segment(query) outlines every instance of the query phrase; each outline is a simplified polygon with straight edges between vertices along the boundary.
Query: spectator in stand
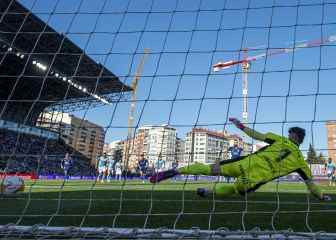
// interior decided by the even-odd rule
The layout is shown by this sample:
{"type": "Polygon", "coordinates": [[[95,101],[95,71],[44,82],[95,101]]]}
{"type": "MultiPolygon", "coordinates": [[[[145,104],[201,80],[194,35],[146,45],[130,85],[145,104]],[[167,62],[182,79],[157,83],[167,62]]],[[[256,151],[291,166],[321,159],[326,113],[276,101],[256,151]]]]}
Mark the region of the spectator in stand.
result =
{"type": "MultiPolygon", "coordinates": [[[[12,172],[29,173],[36,172],[41,175],[58,175],[62,176],[64,173],[64,169],[60,165],[60,159],[67,153],[73,152],[72,148],[59,139],[48,139],[43,137],[5,129],[0,129],[0,153],[4,156],[2,160],[4,160],[0,167],[6,168],[7,172],[12,172]]],[[[93,169],[90,165],[88,159],[83,155],[78,153],[74,154],[71,154],[72,158],[71,173],[74,175],[93,175],[93,169]]]]}

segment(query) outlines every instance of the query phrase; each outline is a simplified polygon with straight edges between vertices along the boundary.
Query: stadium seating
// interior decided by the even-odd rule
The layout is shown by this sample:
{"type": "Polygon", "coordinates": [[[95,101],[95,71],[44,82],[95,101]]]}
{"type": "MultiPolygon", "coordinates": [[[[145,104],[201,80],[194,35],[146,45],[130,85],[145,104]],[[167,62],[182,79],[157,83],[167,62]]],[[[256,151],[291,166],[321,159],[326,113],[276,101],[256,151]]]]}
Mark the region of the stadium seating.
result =
{"type": "Polygon", "coordinates": [[[90,166],[88,158],[67,145],[61,140],[57,140],[49,139],[33,135],[19,133],[5,129],[0,129],[0,168],[9,173],[22,173],[33,172],[39,175],[62,175],[63,173],[61,166],[61,161],[64,157],[65,153],[72,153],[73,165],[69,173],[74,176],[92,176],[95,172],[93,167],[90,166]]]}

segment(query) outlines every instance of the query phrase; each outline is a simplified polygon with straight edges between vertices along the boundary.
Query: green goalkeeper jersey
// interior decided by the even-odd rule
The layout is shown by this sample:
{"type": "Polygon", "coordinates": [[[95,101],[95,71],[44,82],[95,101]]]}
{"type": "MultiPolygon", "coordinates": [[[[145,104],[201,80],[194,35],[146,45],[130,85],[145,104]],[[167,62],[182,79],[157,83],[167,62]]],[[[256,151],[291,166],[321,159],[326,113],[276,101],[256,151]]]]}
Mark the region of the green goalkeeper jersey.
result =
{"type": "MultiPolygon", "coordinates": [[[[307,186],[314,195],[321,196],[321,192],[317,185],[314,184],[312,180],[312,175],[310,169],[297,145],[287,138],[271,133],[262,134],[263,138],[263,141],[269,144],[250,155],[239,161],[240,169],[242,173],[242,179],[246,180],[248,191],[253,191],[257,189],[262,185],[272,180],[289,174],[295,172],[299,174],[306,183],[307,186]]],[[[252,131],[249,135],[254,138],[252,131]]]]}
{"type": "Polygon", "coordinates": [[[312,180],[312,175],[310,169],[305,161],[301,152],[296,144],[287,138],[272,133],[268,133],[263,135],[265,137],[264,141],[269,144],[256,152],[248,156],[240,162],[241,168],[245,176],[249,181],[255,183],[251,185],[257,187],[276,178],[287,175],[293,172],[297,172],[304,180],[312,180]]]}
{"type": "Polygon", "coordinates": [[[323,199],[323,194],[319,186],[314,183],[310,169],[297,145],[288,138],[277,135],[273,133],[269,133],[263,134],[247,127],[245,127],[243,131],[249,136],[255,139],[268,143],[269,145],[246,157],[237,163],[241,173],[241,178],[236,187],[239,193],[245,188],[245,192],[254,191],[262,185],[276,178],[287,175],[294,172],[298,173],[305,183],[307,187],[316,198],[323,199]]]}

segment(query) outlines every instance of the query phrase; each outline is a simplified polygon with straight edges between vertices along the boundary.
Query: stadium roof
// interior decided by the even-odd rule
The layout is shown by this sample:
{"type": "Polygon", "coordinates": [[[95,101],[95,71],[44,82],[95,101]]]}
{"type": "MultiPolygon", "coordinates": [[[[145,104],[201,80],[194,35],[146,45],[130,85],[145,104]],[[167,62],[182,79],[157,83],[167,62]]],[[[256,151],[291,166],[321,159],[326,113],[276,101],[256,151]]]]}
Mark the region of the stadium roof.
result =
{"type": "Polygon", "coordinates": [[[6,99],[11,95],[10,99],[14,101],[21,101],[20,105],[24,105],[23,101],[34,101],[34,109],[39,111],[47,107],[61,103],[81,101],[99,101],[104,100],[103,95],[129,91],[132,89],[125,85],[110,71],[100,64],[97,63],[87,55],[83,51],[64,35],[57,32],[15,0],[0,0],[0,97],[2,101],[1,107],[6,99]],[[38,103],[34,100],[39,100],[38,103]]]}

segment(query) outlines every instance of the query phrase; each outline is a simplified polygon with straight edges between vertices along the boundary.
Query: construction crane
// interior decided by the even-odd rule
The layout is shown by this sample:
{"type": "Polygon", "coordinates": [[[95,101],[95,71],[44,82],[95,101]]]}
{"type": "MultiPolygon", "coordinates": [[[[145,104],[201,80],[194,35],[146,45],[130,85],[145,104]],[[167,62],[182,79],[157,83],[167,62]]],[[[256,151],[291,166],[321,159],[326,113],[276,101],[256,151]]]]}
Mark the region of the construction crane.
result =
{"type": "Polygon", "coordinates": [[[136,96],[138,84],[141,74],[143,70],[146,59],[149,53],[149,49],[145,48],[144,53],[139,64],[137,68],[136,73],[131,83],[131,89],[132,87],[130,105],[128,117],[128,129],[127,140],[125,146],[125,157],[124,159],[126,160],[125,165],[127,168],[130,155],[131,145],[131,138],[132,140],[134,134],[133,133],[134,128],[133,127],[135,109],[137,100],[136,101],[136,96]]]}
{"type": "Polygon", "coordinates": [[[216,72],[225,69],[233,67],[234,65],[241,64],[242,68],[243,78],[242,86],[243,104],[242,119],[245,124],[249,123],[248,122],[248,73],[252,62],[268,57],[293,52],[301,49],[314,47],[323,45],[324,44],[331,43],[336,41],[336,35],[331,35],[329,37],[312,41],[306,41],[289,48],[282,48],[274,50],[268,51],[264,53],[254,56],[247,56],[248,49],[244,49],[244,55],[242,60],[232,61],[234,60],[223,62],[219,62],[213,65],[213,71],[216,72]]]}

